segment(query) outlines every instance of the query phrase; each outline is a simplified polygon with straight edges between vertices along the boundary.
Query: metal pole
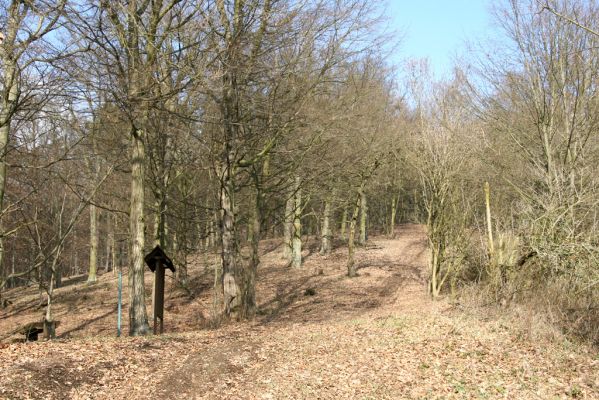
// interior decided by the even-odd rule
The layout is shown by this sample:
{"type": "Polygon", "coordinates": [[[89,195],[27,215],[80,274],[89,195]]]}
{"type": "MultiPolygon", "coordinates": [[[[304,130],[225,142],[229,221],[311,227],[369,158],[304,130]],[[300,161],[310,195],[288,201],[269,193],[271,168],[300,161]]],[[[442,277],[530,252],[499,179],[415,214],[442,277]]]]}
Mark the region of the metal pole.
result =
{"type": "Polygon", "coordinates": [[[120,268],[119,267],[118,278],[118,302],[117,323],[117,337],[121,337],[121,326],[122,304],[122,272],[120,268]]]}

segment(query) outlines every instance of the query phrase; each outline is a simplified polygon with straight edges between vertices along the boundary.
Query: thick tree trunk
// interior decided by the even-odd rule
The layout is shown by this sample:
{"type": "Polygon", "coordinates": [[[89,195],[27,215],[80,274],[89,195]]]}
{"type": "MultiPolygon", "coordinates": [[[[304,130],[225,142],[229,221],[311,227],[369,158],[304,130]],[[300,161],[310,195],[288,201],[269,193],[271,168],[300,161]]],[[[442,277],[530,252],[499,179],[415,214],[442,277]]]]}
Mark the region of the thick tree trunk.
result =
{"type": "Polygon", "coordinates": [[[260,262],[259,251],[259,246],[261,227],[261,193],[257,189],[254,201],[250,226],[251,246],[251,254],[249,264],[244,270],[241,307],[241,318],[252,318],[255,314],[256,310],[255,287],[255,282],[258,266],[260,262]]]}
{"type": "Polygon", "coordinates": [[[331,239],[332,235],[330,225],[330,201],[328,198],[325,202],[324,210],[323,212],[322,231],[321,248],[320,252],[322,255],[326,255],[330,254],[331,248],[331,239]]]}
{"type": "Polygon", "coordinates": [[[224,311],[226,315],[230,315],[240,302],[240,290],[235,278],[238,274],[237,267],[237,247],[235,229],[234,202],[234,186],[229,172],[225,172],[221,189],[221,194],[220,198],[221,204],[221,248],[222,270],[222,283],[223,291],[224,311]]]}
{"type": "Polygon", "coordinates": [[[363,246],[366,244],[367,238],[367,198],[364,190],[362,188],[359,194],[360,196],[360,227],[359,244],[363,246]]]}
{"type": "Polygon", "coordinates": [[[144,232],[145,228],[144,213],[144,173],[145,151],[143,136],[143,130],[136,129],[132,132],[131,175],[132,173],[131,186],[130,221],[130,231],[131,245],[130,254],[131,262],[128,273],[130,298],[129,315],[129,334],[132,336],[149,334],[150,330],[147,317],[145,301],[144,266],[144,249],[145,241],[144,232]]]}
{"type": "Polygon", "coordinates": [[[300,189],[301,182],[300,177],[295,177],[295,186],[293,218],[293,236],[292,243],[291,266],[293,268],[301,268],[302,262],[302,257],[301,252],[302,252],[301,229],[301,218],[302,210],[301,187],[300,189]]]}
{"type": "Polygon", "coordinates": [[[97,207],[93,204],[89,204],[90,226],[90,233],[89,268],[87,282],[89,284],[94,284],[97,280],[97,263],[98,241],[98,231],[97,227],[98,223],[97,216],[97,207]]]}
{"type": "MultiPolygon", "coordinates": [[[[1,62],[4,68],[3,81],[5,89],[0,100],[0,196],[0,214],[4,209],[4,203],[7,175],[7,163],[6,158],[8,149],[10,129],[13,115],[17,106],[20,88],[19,89],[18,69],[16,61],[5,53],[1,51],[2,57],[1,62]]],[[[3,232],[3,227],[0,219],[0,269],[3,265],[4,257],[3,232]]],[[[8,32],[9,36],[15,35],[15,32],[8,32]]],[[[13,25],[11,29],[16,29],[13,25]]]]}

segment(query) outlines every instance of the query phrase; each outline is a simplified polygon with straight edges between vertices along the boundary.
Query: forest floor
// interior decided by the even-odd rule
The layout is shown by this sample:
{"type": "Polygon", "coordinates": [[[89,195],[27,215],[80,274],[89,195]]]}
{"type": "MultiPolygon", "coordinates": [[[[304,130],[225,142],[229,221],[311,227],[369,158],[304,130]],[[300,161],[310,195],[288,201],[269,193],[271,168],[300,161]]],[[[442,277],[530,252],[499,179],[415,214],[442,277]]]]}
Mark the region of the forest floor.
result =
{"type": "MultiPolygon", "coordinates": [[[[164,335],[139,338],[115,337],[116,278],[110,273],[103,274],[96,285],[85,286],[84,277],[74,278],[57,291],[55,315],[62,322],[57,331],[59,339],[49,342],[9,343],[17,326],[39,319],[42,313],[36,288],[23,288],[7,293],[13,304],[0,313],[0,399],[151,399],[505,399],[599,399],[599,356],[596,349],[561,338],[533,337],[509,319],[468,311],[445,300],[431,301],[425,291],[427,251],[423,228],[416,225],[399,225],[395,239],[374,236],[357,254],[359,277],[351,279],[345,277],[346,248],[340,247],[327,257],[318,255],[316,242],[309,245],[304,254],[305,264],[301,271],[290,270],[282,259],[278,242],[265,240],[257,290],[260,314],[251,322],[231,322],[211,328],[213,255],[203,255],[190,264],[190,292],[167,285],[164,335]]],[[[151,286],[149,272],[145,284],[151,286]]]]}

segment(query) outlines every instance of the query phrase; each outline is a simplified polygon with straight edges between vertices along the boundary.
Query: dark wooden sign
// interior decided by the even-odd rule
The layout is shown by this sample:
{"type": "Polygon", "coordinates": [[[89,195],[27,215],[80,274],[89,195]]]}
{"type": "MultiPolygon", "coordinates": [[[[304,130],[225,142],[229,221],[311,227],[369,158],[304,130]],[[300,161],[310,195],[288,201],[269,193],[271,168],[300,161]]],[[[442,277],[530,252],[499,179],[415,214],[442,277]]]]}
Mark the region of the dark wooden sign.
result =
{"type": "Polygon", "coordinates": [[[153,301],[154,334],[163,333],[163,321],[164,299],[165,273],[165,268],[169,269],[173,272],[175,272],[175,268],[171,260],[158,245],[147,255],[146,255],[144,259],[149,268],[154,274],[153,301]],[[160,328],[158,331],[158,321],[160,324],[160,328]]]}

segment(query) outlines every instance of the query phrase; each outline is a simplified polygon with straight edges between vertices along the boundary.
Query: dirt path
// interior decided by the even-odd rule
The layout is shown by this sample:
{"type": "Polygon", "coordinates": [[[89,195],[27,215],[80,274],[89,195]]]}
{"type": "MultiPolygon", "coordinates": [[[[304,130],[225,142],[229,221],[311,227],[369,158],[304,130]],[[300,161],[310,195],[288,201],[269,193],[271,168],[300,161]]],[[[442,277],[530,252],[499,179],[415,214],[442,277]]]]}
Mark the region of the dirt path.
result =
{"type": "Polygon", "coordinates": [[[599,398],[598,361],[565,346],[559,347],[552,343],[531,343],[499,323],[486,323],[450,310],[450,306],[443,302],[431,302],[425,290],[427,252],[425,239],[419,226],[404,227],[397,240],[376,239],[358,255],[360,277],[355,280],[335,279],[335,290],[324,284],[316,288],[316,297],[323,296],[318,318],[314,318],[312,308],[297,305],[286,314],[292,322],[265,327],[259,324],[254,326],[244,341],[236,340],[220,343],[218,348],[190,356],[189,361],[174,374],[177,378],[167,377],[161,383],[161,388],[184,387],[189,398],[306,399],[384,399],[509,398],[514,399],[599,398]],[[361,305],[367,300],[372,307],[344,307],[349,303],[361,305]]]}
{"type": "Polygon", "coordinates": [[[374,238],[357,255],[359,278],[346,279],[344,265],[346,253],[341,247],[327,257],[319,256],[314,249],[306,249],[304,270],[296,273],[286,268],[277,251],[264,255],[258,290],[261,313],[252,324],[231,324],[215,330],[202,330],[150,338],[68,340],[24,346],[13,345],[0,350],[0,398],[86,398],[245,399],[548,399],[575,398],[599,399],[599,358],[595,350],[563,341],[534,341],[502,320],[481,318],[455,310],[446,301],[431,302],[425,292],[426,242],[421,227],[408,225],[400,228],[397,239],[374,238]],[[60,371],[44,375],[43,370],[60,371]]]}

